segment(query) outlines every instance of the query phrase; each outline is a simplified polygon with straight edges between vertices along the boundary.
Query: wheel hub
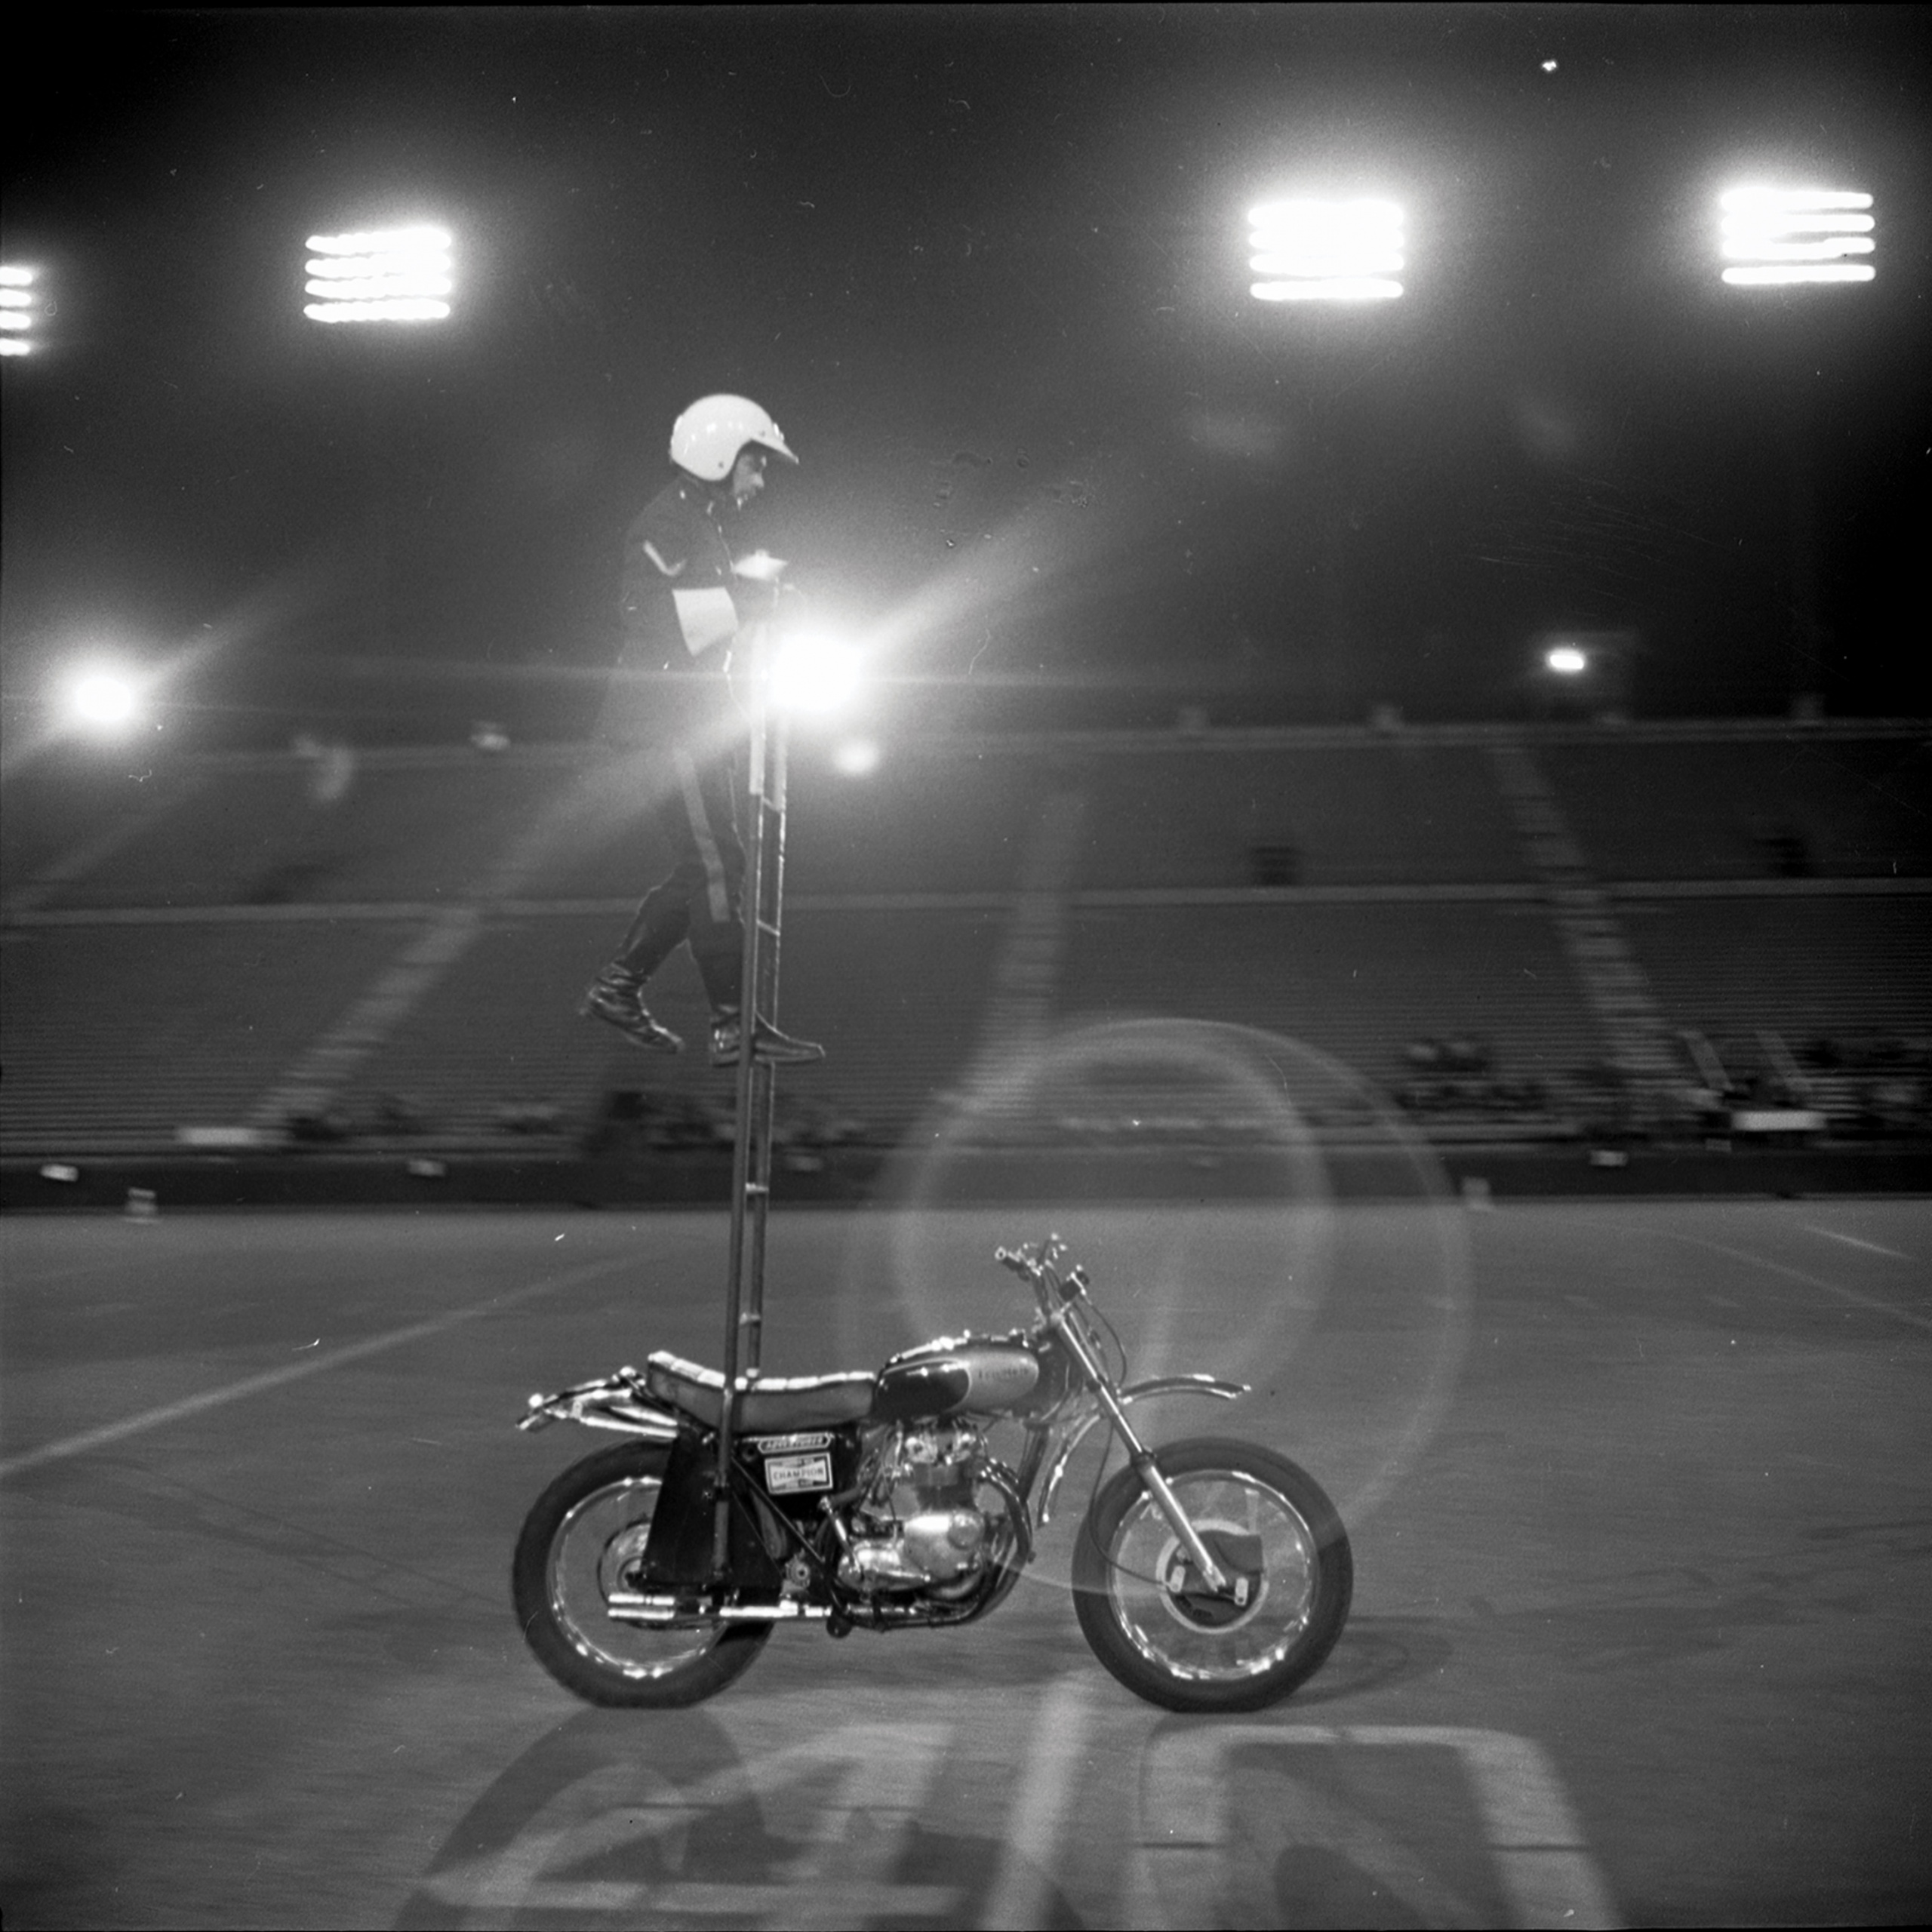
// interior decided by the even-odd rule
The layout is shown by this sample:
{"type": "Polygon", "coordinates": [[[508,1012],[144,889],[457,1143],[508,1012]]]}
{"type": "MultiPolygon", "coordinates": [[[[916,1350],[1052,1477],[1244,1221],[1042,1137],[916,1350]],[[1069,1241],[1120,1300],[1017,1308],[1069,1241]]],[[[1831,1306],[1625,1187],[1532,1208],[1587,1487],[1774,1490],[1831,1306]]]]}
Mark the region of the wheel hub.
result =
{"type": "Polygon", "coordinates": [[[598,1563],[599,1586],[607,1598],[613,1592],[634,1592],[641,1587],[641,1567],[651,1525],[648,1521],[627,1526],[613,1536],[605,1545],[598,1563]]]}
{"type": "Polygon", "coordinates": [[[1177,1538],[1170,1541],[1161,1552],[1159,1570],[1162,1601],[1171,1615],[1188,1626],[1206,1632],[1224,1631],[1245,1621],[1257,1611],[1266,1592],[1262,1538],[1232,1527],[1197,1524],[1198,1533],[1227,1580],[1227,1588],[1218,1591],[1209,1585],[1195,1561],[1177,1538]]]}

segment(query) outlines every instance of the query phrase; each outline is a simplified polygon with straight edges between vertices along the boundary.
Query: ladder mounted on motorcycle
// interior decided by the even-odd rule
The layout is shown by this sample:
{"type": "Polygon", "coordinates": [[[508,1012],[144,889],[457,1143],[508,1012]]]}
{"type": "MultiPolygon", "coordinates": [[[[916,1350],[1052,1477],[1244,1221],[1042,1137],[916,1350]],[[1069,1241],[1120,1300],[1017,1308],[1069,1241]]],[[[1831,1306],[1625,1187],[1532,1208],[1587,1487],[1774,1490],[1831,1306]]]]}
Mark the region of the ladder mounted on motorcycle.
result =
{"type": "Polygon", "coordinates": [[[742,888],[743,943],[740,988],[740,1051],[735,1071],[735,1121],[721,1411],[716,1446],[713,1570],[721,1583],[730,1571],[731,1475],[740,1382],[756,1380],[761,1364],[764,1267],[775,1113],[775,1066],[755,1051],[759,1028],[777,1023],[781,948],[788,748],[783,712],[771,703],[770,687],[775,651],[769,622],[752,626],[745,875],[742,888]]]}

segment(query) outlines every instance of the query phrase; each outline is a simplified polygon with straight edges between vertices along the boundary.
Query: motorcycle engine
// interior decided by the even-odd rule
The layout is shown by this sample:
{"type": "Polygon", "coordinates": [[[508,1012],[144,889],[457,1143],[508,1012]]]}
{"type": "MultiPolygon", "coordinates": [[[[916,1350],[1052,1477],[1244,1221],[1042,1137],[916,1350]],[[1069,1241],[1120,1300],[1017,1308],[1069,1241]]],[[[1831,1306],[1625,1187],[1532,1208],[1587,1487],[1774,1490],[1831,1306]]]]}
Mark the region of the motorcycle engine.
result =
{"type": "Polygon", "coordinates": [[[843,1581],[865,1590],[924,1589],[941,1597],[965,1594],[974,1585],[988,1553],[994,1525],[976,1501],[976,1466],[985,1448],[980,1430],[968,1423],[927,1423],[902,1426],[885,1447],[866,1497],[854,1512],[850,1548],[840,1567],[843,1581]]]}

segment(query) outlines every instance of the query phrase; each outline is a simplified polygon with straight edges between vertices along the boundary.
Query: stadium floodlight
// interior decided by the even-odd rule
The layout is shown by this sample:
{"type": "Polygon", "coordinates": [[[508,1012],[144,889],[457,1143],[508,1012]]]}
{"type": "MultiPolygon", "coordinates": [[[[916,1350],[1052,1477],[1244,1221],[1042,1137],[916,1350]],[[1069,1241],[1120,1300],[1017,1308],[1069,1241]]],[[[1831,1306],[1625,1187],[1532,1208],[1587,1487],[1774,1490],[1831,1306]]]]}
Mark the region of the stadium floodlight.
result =
{"type": "Polygon", "coordinates": [[[34,332],[42,303],[35,286],[38,273],[33,267],[16,264],[0,265],[0,355],[22,355],[29,353],[34,346],[34,332]]]}
{"type": "Polygon", "coordinates": [[[1367,197],[1335,201],[1303,197],[1261,204],[1249,211],[1250,270],[1260,278],[1250,285],[1251,297],[1267,302],[1365,302],[1394,299],[1404,292],[1398,275],[1405,266],[1404,217],[1394,202],[1367,197]]]}
{"type": "Polygon", "coordinates": [[[97,660],[72,667],[63,679],[60,691],[60,711],[69,728],[93,736],[112,737],[122,735],[138,722],[142,712],[143,679],[121,665],[97,660]]]}
{"type": "Polygon", "coordinates": [[[1876,248],[1872,195],[1860,191],[1746,186],[1728,189],[1719,197],[1721,279],[1733,286],[1758,287],[1804,284],[1869,282],[1875,278],[1875,266],[1868,260],[1876,248]]]}
{"type": "Polygon", "coordinates": [[[448,297],[454,291],[451,237],[446,230],[432,226],[309,236],[305,292],[312,298],[303,311],[308,319],[322,323],[420,323],[446,319],[452,312],[448,297]]]}
{"type": "Polygon", "coordinates": [[[856,694],[861,680],[860,654],[854,648],[816,631],[787,634],[780,642],[772,665],[769,687],[773,703],[786,712],[823,716],[844,709],[856,694]]]}

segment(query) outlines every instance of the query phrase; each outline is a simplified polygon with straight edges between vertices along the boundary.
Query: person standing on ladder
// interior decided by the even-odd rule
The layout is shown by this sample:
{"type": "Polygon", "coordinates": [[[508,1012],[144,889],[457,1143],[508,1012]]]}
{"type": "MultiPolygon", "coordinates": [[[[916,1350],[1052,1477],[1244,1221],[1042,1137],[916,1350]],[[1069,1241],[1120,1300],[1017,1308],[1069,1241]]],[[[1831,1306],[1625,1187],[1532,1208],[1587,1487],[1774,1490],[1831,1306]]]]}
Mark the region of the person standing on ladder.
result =
{"type": "MultiPolygon", "coordinates": [[[[719,393],[694,401],[674,423],[669,452],[678,473],[648,504],[626,533],[622,598],[623,644],[596,735],[629,752],[639,780],[651,784],[653,814],[675,857],[671,872],[643,900],[614,956],[581,996],[579,1014],[603,1020],[647,1051],[678,1053],[685,1042],[650,1013],[643,998],[648,982],[681,943],[688,946],[711,1009],[710,1057],[714,1066],[736,1065],[741,1051],[742,889],[746,860],[737,825],[734,761],[746,726],[728,682],[732,644],[743,627],[770,615],[774,586],[734,565],[720,521],[761,490],[771,458],[798,462],[768,412],[746,397],[719,393]]],[[[823,1048],[758,1023],[754,1059],[778,1065],[820,1060],[823,1048]]]]}

